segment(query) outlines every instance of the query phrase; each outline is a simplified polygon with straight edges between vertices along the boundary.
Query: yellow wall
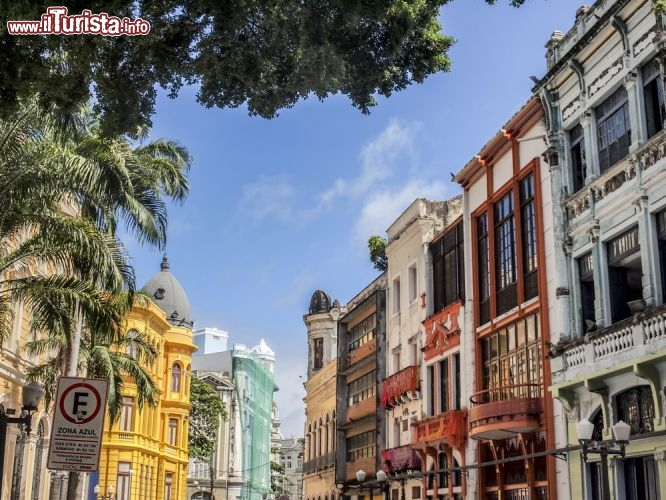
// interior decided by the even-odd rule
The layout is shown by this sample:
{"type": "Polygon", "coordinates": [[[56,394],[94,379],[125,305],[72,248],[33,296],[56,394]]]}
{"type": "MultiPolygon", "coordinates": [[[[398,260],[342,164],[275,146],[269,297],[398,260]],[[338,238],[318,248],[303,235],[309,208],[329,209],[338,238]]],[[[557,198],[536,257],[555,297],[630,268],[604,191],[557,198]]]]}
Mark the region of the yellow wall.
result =
{"type": "MultiPolygon", "coordinates": [[[[190,389],[191,355],[196,348],[192,343],[192,333],[190,329],[174,326],[167,322],[163,311],[151,302],[145,307],[134,307],[126,321],[126,331],[133,329],[147,334],[157,349],[158,355],[152,366],[145,366],[151,373],[161,392],[158,405],[153,408],[145,406],[140,410],[134,402],[131,431],[120,431],[120,419],[110,428],[106,422],[99,471],[99,490],[107,491],[110,484],[118,491],[119,483],[118,471],[120,462],[130,463],[132,472],[130,478],[131,498],[154,499],[164,499],[167,473],[172,475],[171,500],[186,498],[186,481],[188,462],[188,449],[187,444],[190,389]],[[171,375],[174,362],[181,365],[180,392],[171,392],[171,375]],[[169,419],[176,419],[178,424],[175,446],[169,444],[169,419]]],[[[123,393],[127,396],[136,396],[135,384],[125,383],[123,393]]]]}

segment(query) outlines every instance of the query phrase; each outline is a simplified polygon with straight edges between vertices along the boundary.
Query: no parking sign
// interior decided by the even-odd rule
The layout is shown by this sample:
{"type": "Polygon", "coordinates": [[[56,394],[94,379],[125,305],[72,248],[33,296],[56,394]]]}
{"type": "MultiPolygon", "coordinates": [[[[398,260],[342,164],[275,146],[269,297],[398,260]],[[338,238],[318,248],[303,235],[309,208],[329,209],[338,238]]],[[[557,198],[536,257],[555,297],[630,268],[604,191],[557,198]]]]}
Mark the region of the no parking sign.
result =
{"type": "Polygon", "coordinates": [[[52,470],[89,471],[97,470],[99,461],[108,387],[108,381],[104,379],[97,379],[66,377],[60,377],[58,385],[47,467],[52,470]]]}

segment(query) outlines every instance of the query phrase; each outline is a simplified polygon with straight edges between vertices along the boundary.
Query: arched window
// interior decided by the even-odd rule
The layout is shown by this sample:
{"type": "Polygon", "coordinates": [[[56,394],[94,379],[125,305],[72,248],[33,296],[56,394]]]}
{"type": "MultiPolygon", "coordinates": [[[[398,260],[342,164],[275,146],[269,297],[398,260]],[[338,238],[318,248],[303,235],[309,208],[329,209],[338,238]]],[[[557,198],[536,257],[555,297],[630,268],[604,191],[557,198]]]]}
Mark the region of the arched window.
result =
{"type": "Polygon", "coordinates": [[[136,360],[138,353],[138,349],[136,345],[133,340],[140,334],[136,329],[132,329],[127,332],[127,342],[125,351],[127,355],[136,360]]]}
{"type": "Polygon", "coordinates": [[[177,363],[173,363],[171,371],[171,392],[180,392],[181,382],[181,366],[177,363]]]}
{"type": "Polygon", "coordinates": [[[649,386],[643,386],[641,387],[635,387],[620,394],[616,397],[618,420],[622,420],[631,427],[631,435],[641,434],[654,431],[654,405],[651,390],[649,386]]]}
{"type": "Polygon", "coordinates": [[[40,420],[37,429],[37,438],[35,446],[35,451],[34,468],[32,484],[32,500],[40,500],[40,488],[42,472],[42,460],[44,441],[44,427],[43,420],[40,420]]]}

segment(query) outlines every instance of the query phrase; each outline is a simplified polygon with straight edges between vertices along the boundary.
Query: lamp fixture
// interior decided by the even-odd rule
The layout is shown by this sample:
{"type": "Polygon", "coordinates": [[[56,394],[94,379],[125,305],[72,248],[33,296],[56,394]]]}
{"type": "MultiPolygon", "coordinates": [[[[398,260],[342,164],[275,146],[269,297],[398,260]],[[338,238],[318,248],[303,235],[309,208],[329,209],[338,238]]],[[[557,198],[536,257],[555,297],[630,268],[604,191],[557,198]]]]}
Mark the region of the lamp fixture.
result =
{"type": "Polygon", "coordinates": [[[618,455],[624,458],[626,446],[628,445],[631,431],[631,426],[621,420],[612,426],[613,440],[597,442],[592,440],[595,425],[586,418],[582,418],[576,425],[576,430],[581,448],[582,459],[587,462],[588,454],[599,454],[601,461],[600,467],[601,477],[600,486],[602,490],[601,493],[601,500],[610,500],[610,488],[608,470],[608,455],[618,455]],[[616,444],[620,449],[615,449],[616,444]]]}

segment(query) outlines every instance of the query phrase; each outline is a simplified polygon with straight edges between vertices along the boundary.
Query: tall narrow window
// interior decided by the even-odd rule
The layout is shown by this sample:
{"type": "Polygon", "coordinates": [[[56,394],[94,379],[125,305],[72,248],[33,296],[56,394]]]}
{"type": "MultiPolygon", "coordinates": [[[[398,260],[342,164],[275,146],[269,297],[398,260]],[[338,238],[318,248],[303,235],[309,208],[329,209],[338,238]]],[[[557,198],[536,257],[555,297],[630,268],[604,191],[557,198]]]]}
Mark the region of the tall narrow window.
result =
{"type": "Polygon", "coordinates": [[[605,101],[596,109],[599,163],[600,171],[603,172],[627,156],[631,142],[631,130],[627,91],[622,85],[605,101]]]}
{"type": "Polygon", "coordinates": [[[440,391],[439,398],[440,408],[440,412],[445,412],[449,410],[449,393],[450,389],[449,376],[449,362],[448,358],[439,361],[440,391]]]}
{"type": "Polygon", "coordinates": [[[642,299],[642,269],[637,226],[610,240],[607,245],[609,284],[611,303],[611,320],[615,322],[631,316],[632,312],[629,302],[642,299]]]}
{"type": "Polygon", "coordinates": [[[538,296],[537,252],[537,236],[535,202],[535,183],[534,174],[530,174],[520,181],[521,221],[522,238],[523,275],[524,301],[538,296]]]}
{"type": "Polygon", "coordinates": [[[490,319],[490,272],[489,251],[488,228],[488,215],[484,213],[477,218],[477,232],[478,246],[477,250],[478,270],[479,304],[479,312],[480,324],[486,324],[490,319]]]}
{"type": "Polygon", "coordinates": [[[657,459],[656,461],[653,454],[647,456],[627,458],[623,460],[625,491],[625,498],[630,499],[653,500],[659,500],[663,498],[660,494],[659,466],[657,459]]]}
{"type": "Polygon", "coordinates": [[[392,293],[393,291],[393,298],[392,302],[393,306],[393,313],[396,314],[401,311],[400,295],[401,293],[400,278],[393,279],[392,293]]]}
{"type": "Polygon", "coordinates": [[[118,500],[130,500],[131,476],[131,463],[127,462],[119,462],[118,465],[117,477],[116,498],[118,500]]]}
{"type": "Polygon", "coordinates": [[[569,133],[570,151],[572,170],[572,174],[573,192],[576,192],[584,186],[587,174],[587,168],[585,154],[585,150],[584,135],[582,126],[579,124],[574,127],[569,133]]]}
{"type": "Polygon", "coordinates": [[[181,382],[181,366],[177,363],[173,363],[171,371],[171,392],[180,392],[181,382]]]}
{"type": "Polygon", "coordinates": [[[646,119],[646,130],[648,139],[652,137],[663,129],[663,125],[666,114],[664,106],[664,89],[659,67],[657,60],[653,59],[642,68],[643,93],[646,119]]]}
{"type": "Polygon", "coordinates": [[[167,473],[165,477],[165,481],[164,500],[172,500],[172,487],[173,477],[172,473],[167,473]]]}
{"type": "Polygon", "coordinates": [[[127,332],[127,337],[126,354],[132,358],[136,360],[138,353],[138,348],[134,340],[139,334],[138,330],[132,329],[127,332]]]}
{"type": "Polygon", "coordinates": [[[172,446],[177,446],[178,430],[178,419],[170,418],[168,428],[168,444],[172,446]]]}
{"type": "Polygon", "coordinates": [[[464,292],[463,243],[463,226],[460,224],[450,231],[443,237],[444,269],[444,305],[447,305],[463,298],[464,292]]]}
{"type": "Polygon", "coordinates": [[[592,252],[586,254],[578,259],[578,265],[580,289],[581,313],[581,322],[584,332],[595,322],[595,292],[593,275],[592,252]]]}
{"type": "Polygon", "coordinates": [[[132,418],[133,414],[134,398],[126,396],[122,396],[122,407],[121,409],[119,426],[120,430],[126,432],[131,432],[133,429],[133,423],[132,418]]]}
{"type": "Polygon", "coordinates": [[[662,303],[666,303],[666,210],[663,210],[656,214],[656,221],[658,244],[658,251],[661,275],[662,303]]]}
{"type": "Polygon", "coordinates": [[[320,370],[323,366],[323,338],[315,338],[313,345],[313,370],[315,371],[320,370]]]}
{"type": "Polygon", "coordinates": [[[431,365],[427,367],[427,380],[428,386],[430,390],[428,391],[427,412],[428,416],[432,416],[435,415],[435,398],[436,394],[435,385],[435,365],[431,365]]]}
{"type": "Polygon", "coordinates": [[[460,353],[453,354],[454,384],[454,390],[455,392],[453,400],[454,402],[454,409],[459,410],[461,409],[461,376],[460,357],[460,353]]]}
{"type": "Polygon", "coordinates": [[[513,192],[509,192],[494,205],[495,221],[495,243],[496,277],[497,315],[501,314],[509,310],[517,305],[516,280],[516,244],[514,210],[513,192]]]}
{"type": "Polygon", "coordinates": [[[409,297],[408,297],[410,304],[417,299],[417,292],[418,288],[417,277],[417,269],[416,264],[409,267],[408,271],[409,291],[409,297]]]}

